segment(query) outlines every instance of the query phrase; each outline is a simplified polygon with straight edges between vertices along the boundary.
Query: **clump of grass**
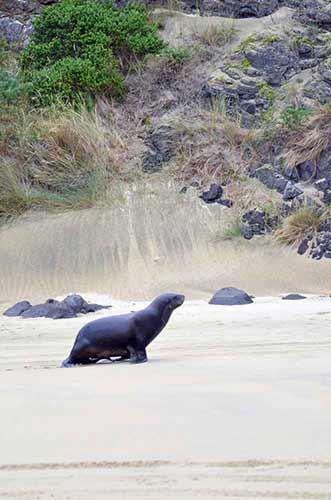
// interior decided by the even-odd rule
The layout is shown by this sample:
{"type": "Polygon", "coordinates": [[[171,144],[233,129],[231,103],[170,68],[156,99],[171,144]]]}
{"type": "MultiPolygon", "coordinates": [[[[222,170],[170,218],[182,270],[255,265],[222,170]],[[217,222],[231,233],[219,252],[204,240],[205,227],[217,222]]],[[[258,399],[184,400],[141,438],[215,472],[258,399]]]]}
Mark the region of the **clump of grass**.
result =
{"type": "Polygon", "coordinates": [[[279,42],[281,40],[279,36],[271,34],[269,36],[265,37],[262,41],[262,45],[266,45],[271,44],[277,42],[279,42]]]}
{"type": "Polygon", "coordinates": [[[236,50],[236,52],[242,52],[246,49],[256,44],[257,40],[257,35],[255,34],[251,34],[239,44],[236,50]]]}
{"type": "Polygon", "coordinates": [[[239,215],[236,215],[228,221],[224,230],[222,234],[222,239],[225,240],[233,240],[244,237],[243,236],[242,232],[243,228],[243,224],[239,215]]]}
{"type": "Polygon", "coordinates": [[[287,106],[280,114],[280,121],[285,127],[289,129],[293,129],[301,125],[311,115],[312,111],[302,106],[297,107],[295,106],[287,106]]]}
{"type": "Polygon", "coordinates": [[[11,159],[0,164],[0,217],[18,215],[28,210],[42,209],[46,210],[81,209],[108,202],[108,194],[112,187],[114,177],[120,182],[122,174],[119,156],[126,147],[115,127],[109,119],[108,123],[104,122],[96,111],[89,111],[83,107],[79,112],[71,108],[53,109],[45,111],[36,111],[27,115],[22,111],[19,124],[13,132],[15,137],[4,146],[6,157],[11,159]]]}
{"type": "Polygon", "coordinates": [[[298,127],[291,137],[287,144],[286,151],[284,155],[284,159],[290,167],[296,167],[297,165],[306,161],[317,161],[322,152],[331,144],[331,106],[328,105],[320,109],[308,119],[304,126],[298,127]]]}
{"type": "Polygon", "coordinates": [[[300,208],[295,212],[285,219],[284,219],[282,227],[276,231],[275,238],[280,242],[287,245],[296,244],[304,238],[310,235],[314,235],[317,231],[321,222],[321,214],[309,206],[305,206],[300,208]]]}
{"type": "Polygon", "coordinates": [[[88,188],[92,184],[105,182],[105,177],[118,172],[118,167],[114,153],[121,140],[113,134],[110,128],[105,127],[97,114],[83,109],[79,112],[71,109],[63,111],[59,110],[49,113],[44,116],[37,115],[38,119],[33,128],[33,136],[28,137],[24,140],[30,163],[29,173],[35,183],[55,192],[66,193],[88,188]]]}
{"type": "Polygon", "coordinates": [[[225,45],[231,42],[235,37],[237,33],[234,22],[228,23],[216,24],[211,22],[207,22],[207,24],[201,29],[197,30],[196,37],[203,43],[209,46],[216,46],[220,47],[225,45]]]}
{"type": "Polygon", "coordinates": [[[259,95],[262,97],[266,97],[270,104],[273,104],[276,98],[276,92],[272,86],[266,82],[261,82],[259,85],[260,90],[259,91],[259,95]]]}

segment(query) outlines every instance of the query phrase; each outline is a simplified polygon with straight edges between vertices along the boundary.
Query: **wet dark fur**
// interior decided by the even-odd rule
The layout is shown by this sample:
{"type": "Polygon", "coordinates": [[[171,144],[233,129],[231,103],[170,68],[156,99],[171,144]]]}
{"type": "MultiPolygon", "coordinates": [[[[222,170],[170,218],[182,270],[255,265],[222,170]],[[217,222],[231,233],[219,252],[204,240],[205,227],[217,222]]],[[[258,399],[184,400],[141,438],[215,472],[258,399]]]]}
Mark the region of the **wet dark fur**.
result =
{"type": "Polygon", "coordinates": [[[181,305],[184,301],[184,295],[166,293],[159,296],[145,309],[131,313],[103,318],[90,322],[79,331],[69,357],[62,364],[63,367],[69,367],[78,364],[92,364],[104,359],[120,358],[121,360],[128,359],[132,362],[139,363],[147,361],[146,348],[152,341],[163,329],[169,320],[173,310],[181,305]]]}

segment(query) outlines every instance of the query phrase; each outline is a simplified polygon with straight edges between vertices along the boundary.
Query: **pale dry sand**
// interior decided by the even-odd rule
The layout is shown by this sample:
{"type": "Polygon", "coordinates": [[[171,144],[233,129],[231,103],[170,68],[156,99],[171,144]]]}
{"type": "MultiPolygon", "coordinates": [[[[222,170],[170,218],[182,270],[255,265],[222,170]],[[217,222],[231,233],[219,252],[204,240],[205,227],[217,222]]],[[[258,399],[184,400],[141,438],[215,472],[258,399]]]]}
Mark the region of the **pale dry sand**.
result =
{"type": "Polygon", "coordinates": [[[294,10],[286,7],[282,7],[271,15],[259,18],[251,18],[235,19],[218,16],[203,16],[191,14],[187,14],[179,11],[166,9],[155,9],[153,13],[154,18],[162,22],[163,28],[160,32],[161,36],[174,47],[190,46],[197,41],[198,37],[209,31],[233,28],[235,32],[234,39],[228,43],[228,48],[237,44],[244,40],[249,36],[267,30],[278,31],[291,27],[294,10]]]}
{"type": "MultiPolygon", "coordinates": [[[[154,500],[205,498],[230,498],[331,499],[331,396],[330,337],[331,298],[314,296],[299,302],[286,302],[276,298],[258,298],[253,305],[230,307],[209,306],[205,301],[189,301],[175,312],[167,328],[149,347],[149,363],[135,366],[128,363],[106,364],[68,369],[57,368],[67,354],[79,327],[89,320],[110,313],[105,311],[71,320],[29,320],[0,318],[0,357],[1,399],[0,499],[121,499],[150,498],[154,500]]],[[[110,314],[139,309],[144,303],[115,302],[110,314]]],[[[110,297],[89,297],[106,302],[110,297]]]]}

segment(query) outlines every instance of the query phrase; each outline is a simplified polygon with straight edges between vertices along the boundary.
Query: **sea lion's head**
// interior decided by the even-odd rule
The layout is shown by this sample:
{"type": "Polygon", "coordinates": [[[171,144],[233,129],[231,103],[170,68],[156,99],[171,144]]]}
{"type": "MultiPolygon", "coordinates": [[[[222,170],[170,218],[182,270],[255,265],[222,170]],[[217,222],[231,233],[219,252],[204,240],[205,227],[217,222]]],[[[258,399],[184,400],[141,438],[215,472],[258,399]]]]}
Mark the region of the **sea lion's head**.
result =
{"type": "Polygon", "coordinates": [[[184,303],[185,297],[185,296],[181,294],[170,293],[166,293],[159,296],[153,301],[152,305],[156,306],[164,312],[168,311],[169,312],[171,313],[172,311],[180,306],[184,303]]]}

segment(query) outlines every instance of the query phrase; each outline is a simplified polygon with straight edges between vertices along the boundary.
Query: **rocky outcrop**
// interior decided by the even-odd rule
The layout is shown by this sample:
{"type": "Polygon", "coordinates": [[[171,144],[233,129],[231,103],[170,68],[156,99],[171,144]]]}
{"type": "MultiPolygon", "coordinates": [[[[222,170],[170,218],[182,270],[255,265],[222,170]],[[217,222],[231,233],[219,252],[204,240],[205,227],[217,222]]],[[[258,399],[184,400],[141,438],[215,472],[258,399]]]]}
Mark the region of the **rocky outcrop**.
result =
{"type": "Polygon", "coordinates": [[[32,307],[31,303],[28,301],[21,301],[6,310],[3,314],[6,316],[10,317],[14,317],[19,316],[26,311],[32,307]]]}
{"type": "Polygon", "coordinates": [[[34,318],[38,318],[42,317],[56,319],[73,318],[77,316],[77,314],[84,314],[94,312],[102,309],[112,307],[110,306],[105,306],[97,304],[91,304],[85,301],[83,297],[77,294],[70,294],[62,301],[58,301],[54,299],[48,299],[45,303],[32,306],[30,302],[24,301],[19,302],[5,311],[3,315],[11,317],[34,318]]]}
{"type": "Polygon", "coordinates": [[[317,233],[311,233],[301,241],[296,252],[300,255],[308,254],[312,258],[316,260],[320,260],[323,258],[331,259],[331,220],[324,220],[320,225],[318,229],[317,233]]]}
{"type": "Polygon", "coordinates": [[[274,13],[280,6],[280,0],[207,0],[203,0],[202,4],[203,6],[203,12],[207,12],[216,15],[235,18],[262,17],[274,13]]]}
{"type": "Polygon", "coordinates": [[[40,13],[42,8],[47,5],[53,3],[57,0],[0,0],[0,37],[3,38],[10,43],[19,46],[25,46],[28,42],[33,31],[32,22],[34,17],[40,13]]]}
{"type": "Polygon", "coordinates": [[[298,52],[289,39],[282,38],[275,34],[269,32],[251,36],[242,42],[238,49],[237,54],[227,62],[220,65],[209,77],[201,92],[203,98],[220,98],[225,100],[228,106],[239,110],[243,117],[243,125],[248,127],[255,124],[254,116],[259,115],[273,105],[275,97],[275,90],[300,70],[300,58],[298,52]]]}
{"type": "Polygon", "coordinates": [[[331,188],[331,171],[330,167],[331,161],[331,146],[327,146],[321,153],[318,158],[314,161],[308,161],[300,163],[296,166],[297,171],[300,179],[304,181],[320,181],[319,184],[315,182],[315,186],[321,191],[325,192],[331,188]]]}

